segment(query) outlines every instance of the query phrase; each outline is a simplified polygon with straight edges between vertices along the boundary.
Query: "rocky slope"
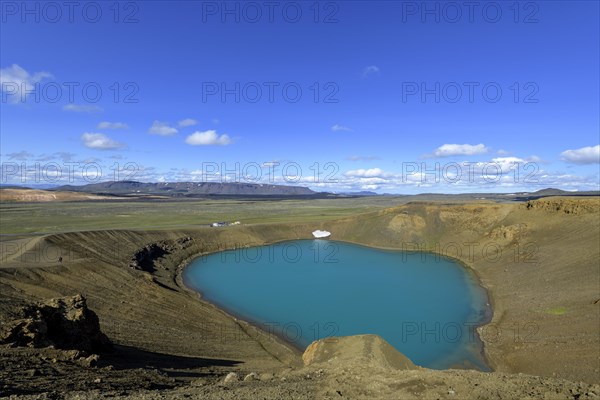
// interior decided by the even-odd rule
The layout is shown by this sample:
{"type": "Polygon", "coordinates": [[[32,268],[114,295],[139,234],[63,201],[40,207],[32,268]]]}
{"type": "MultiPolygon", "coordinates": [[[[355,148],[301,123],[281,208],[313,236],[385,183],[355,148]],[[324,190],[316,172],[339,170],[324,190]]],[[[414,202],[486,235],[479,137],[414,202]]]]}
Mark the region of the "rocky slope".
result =
{"type": "Polygon", "coordinates": [[[20,318],[4,323],[0,332],[0,344],[7,344],[17,347],[50,347],[69,350],[78,350],[91,353],[111,350],[111,344],[108,338],[101,332],[97,315],[92,311],[88,309],[85,298],[80,295],[70,297],[53,299],[20,309],[20,318]]]}

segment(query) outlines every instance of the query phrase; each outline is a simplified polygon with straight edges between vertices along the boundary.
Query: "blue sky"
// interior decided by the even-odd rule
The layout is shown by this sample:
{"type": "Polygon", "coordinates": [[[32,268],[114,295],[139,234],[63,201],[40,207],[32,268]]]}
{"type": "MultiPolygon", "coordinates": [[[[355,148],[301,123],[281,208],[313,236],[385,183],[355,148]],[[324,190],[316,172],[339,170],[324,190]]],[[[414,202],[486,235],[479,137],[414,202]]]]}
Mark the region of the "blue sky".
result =
{"type": "Polygon", "coordinates": [[[461,2],[389,2],[329,1],[276,2],[271,10],[262,2],[126,1],[122,2],[82,2],[71,11],[60,2],[2,2],[0,43],[2,184],[84,183],[127,178],[145,181],[187,181],[218,180],[305,185],[317,190],[349,191],[370,190],[382,193],[455,192],[536,190],[545,187],[579,190],[599,189],[600,4],[594,1],[482,2],[471,10],[461,2]]]}

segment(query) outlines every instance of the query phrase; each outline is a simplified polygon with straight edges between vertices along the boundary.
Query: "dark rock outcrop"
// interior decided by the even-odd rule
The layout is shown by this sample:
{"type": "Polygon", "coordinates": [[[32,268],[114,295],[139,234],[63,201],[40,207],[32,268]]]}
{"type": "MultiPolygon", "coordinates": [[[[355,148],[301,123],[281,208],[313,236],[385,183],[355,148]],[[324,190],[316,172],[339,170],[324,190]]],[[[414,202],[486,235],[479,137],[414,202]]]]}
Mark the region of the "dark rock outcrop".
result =
{"type": "Polygon", "coordinates": [[[0,332],[0,343],[10,344],[14,346],[41,347],[53,347],[66,350],[79,350],[84,352],[93,353],[111,350],[112,345],[108,338],[101,332],[98,318],[96,314],[88,308],[84,297],[79,294],[71,297],[52,299],[25,307],[21,310],[22,318],[7,323],[0,332]]]}
{"type": "Polygon", "coordinates": [[[174,241],[163,241],[149,244],[135,252],[130,263],[130,267],[135,269],[153,273],[159,265],[158,261],[166,255],[173,253],[174,251],[183,249],[190,245],[193,239],[190,237],[184,237],[174,241]]]}

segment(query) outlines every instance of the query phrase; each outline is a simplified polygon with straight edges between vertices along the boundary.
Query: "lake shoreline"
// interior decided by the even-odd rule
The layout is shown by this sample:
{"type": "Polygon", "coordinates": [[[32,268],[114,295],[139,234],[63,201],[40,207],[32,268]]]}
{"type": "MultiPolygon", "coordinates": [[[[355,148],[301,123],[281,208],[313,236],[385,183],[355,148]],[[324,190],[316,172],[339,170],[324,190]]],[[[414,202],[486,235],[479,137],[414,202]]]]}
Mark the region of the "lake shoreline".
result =
{"type": "MultiPolygon", "coordinates": [[[[248,248],[254,247],[271,246],[287,242],[306,241],[328,241],[355,245],[369,249],[382,250],[398,253],[427,253],[447,259],[459,265],[464,269],[468,276],[483,294],[485,303],[484,316],[471,325],[473,330],[472,334],[476,341],[477,352],[485,368],[478,368],[473,363],[473,368],[450,367],[439,370],[457,369],[471,369],[483,372],[493,372],[494,370],[485,349],[485,344],[480,331],[483,327],[491,322],[493,317],[493,301],[489,289],[483,283],[480,277],[472,267],[462,260],[430,250],[406,250],[390,247],[377,246],[346,240],[333,239],[329,238],[316,238],[286,239],[250,246],[248,248]]],[[[201,290],[192,285],[185,276],[185,270],[195,261],[202,257],[226,251],[236,250],[240,248],[230,248],[211,251],[190,257],[182,262],[177,271],[177,279],[187,291],[194,293],[199,300],[212,306],[229,316],[236,321],[242,321],[252,327],[259,330],[268,337],[273,338],[294,350],[303,353],[307,348],[287,338],[283,334],[264,328],[265,323],[242,315],[234,310],[216,301],[206,299],[201,290]]]]}
{"type": "MultiPolygon", "coordinates": [[[[184,274],[185,269],[195,260],[201,257],[233,249],[223,249],[213,251],[203,252],[199,254],[190,256],[182,260],[176,268],[174,280],[178,287],[195,298],[195,300],[199,302],[214,308],[218,312],[223,314],[238,324],[242,323],[260,332],[262,337],[267,337],[269,341],[270,339],[285,347],[300,360],[305,349],[288,340],[282,335],[275,333],[270,333],[264,330],[259,324],[238,315],[232,310],[213,303],[205,299],[200,291],[192,288],[186,281],[184,274]]],[[[271,245],[292,240],[294,239],[284,239],[268,243],[258,245],[271,245]]],[[[273,357],[285,364],[287,363],[265,348],[265,351],[269,352],[273,357]]]]}
{"type": "Polygon", "coordinates": [[[485,316],[475,327],[474,333],[475,333],[481,345],[480,353],[485,363],[489,368],[492,373],[495,369],[486,350],[485,342],[482,337],[482,330],[484,327],[492,322],[494,315],[494,298],[491,289],[485,285],[481,277],[474,267],[463,260],[458,258],[442,254],[434,250],[427,249],[421,250],[402,250],[397,248],[381,246],[368,245],[350,240],[336,239],[336,241],[353,244],[366,247],[384,250],[406,252],[420,252],[438,255],[450,259],[459,264],[468,272],[471,277],[475,279],[477,284],[485,293],[487,306],[485,316]]]}

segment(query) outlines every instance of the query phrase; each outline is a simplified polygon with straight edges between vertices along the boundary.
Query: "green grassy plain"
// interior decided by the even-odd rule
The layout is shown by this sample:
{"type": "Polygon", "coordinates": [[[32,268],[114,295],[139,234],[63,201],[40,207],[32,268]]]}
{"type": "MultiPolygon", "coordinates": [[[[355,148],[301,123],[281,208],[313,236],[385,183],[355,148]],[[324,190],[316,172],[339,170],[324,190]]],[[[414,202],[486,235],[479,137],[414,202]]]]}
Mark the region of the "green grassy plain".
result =
{"type": "Polygon", "coordinates": [[[113,229],[158,229],[196,227],[218,221],[240,221],[245,224],[284,222],[303,222],[324,221],[376,210],[401,204],[406,202],[405,197],[373,197],[330,199],[258,200],[216,199],[205,200],[103,201],[16,203],[4,202],[0,203],[0,235],[46,234],[75,231],[113,229]]]}

